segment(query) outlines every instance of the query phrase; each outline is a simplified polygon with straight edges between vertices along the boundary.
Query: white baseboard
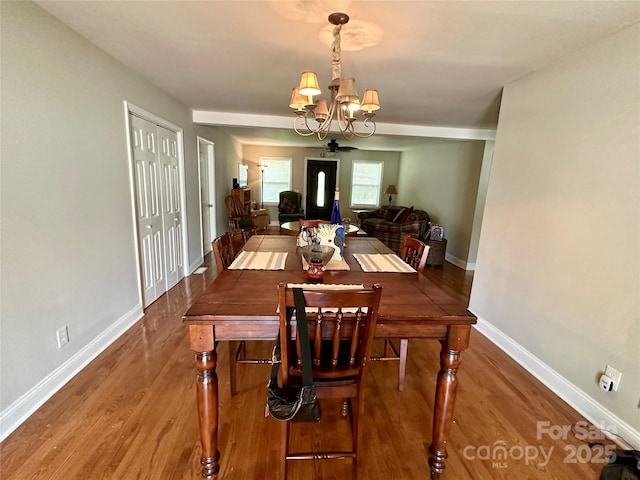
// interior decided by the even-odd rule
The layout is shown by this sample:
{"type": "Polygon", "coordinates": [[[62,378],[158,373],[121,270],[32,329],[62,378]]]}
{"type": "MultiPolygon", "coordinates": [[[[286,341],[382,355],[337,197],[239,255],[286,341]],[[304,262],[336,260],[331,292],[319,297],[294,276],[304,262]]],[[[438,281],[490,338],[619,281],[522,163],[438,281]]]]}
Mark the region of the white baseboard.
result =
{"type": "MultiPolygon", "coordinates": [[[[536,378],[590,422],[597,427],[606,426],[615,428],[615,432],[635,449],[640,449],[640,432],[636,430],[630,425],[607,409],[535,356],[500,330],[485,320],[479,318],[475,328],[511,357],[536,378]]],[[[620,439],[611,437],[614,442],[620,439]]]]}
{"type": "Polygon", "coordinates": [[[466,270],[475,270],[475,263],[469,263],[465,260],[463,260],[459,258],[449,254],[445,254],[445,260],[457,266],[466,270]]]}
{"type": "Polygon", "coordinates": [[[5,409],[0,412],[0,443],[17,428],[32,414],[79,372],[141,318],[144,314],[142,306],[137,305],[65,362],[48,375],[41,381],[5,409]]]}
{"type": "Polygon", "coordinates": [[[189,269],[189,275],[193,274],[194,271],[201,266],[204,262],[204,257],[200,257],[190,264],[189,269]]]}

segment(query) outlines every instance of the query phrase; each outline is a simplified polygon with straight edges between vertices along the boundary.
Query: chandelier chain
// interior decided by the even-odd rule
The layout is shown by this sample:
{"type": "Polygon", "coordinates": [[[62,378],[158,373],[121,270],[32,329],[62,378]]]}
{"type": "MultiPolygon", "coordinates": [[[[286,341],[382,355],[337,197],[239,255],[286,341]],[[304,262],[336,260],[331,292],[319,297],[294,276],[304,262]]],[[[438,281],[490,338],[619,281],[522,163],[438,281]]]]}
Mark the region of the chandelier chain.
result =
{"type": "Polygon", "coordinates": [[[332,45],[332,60],[331,64],[332,74],[332,80],[336,79],[340,79],[342,77],[341,70],[341,33],[342,24],[335,26],[333,30],[333,35],[334,39],[332,45]]]}

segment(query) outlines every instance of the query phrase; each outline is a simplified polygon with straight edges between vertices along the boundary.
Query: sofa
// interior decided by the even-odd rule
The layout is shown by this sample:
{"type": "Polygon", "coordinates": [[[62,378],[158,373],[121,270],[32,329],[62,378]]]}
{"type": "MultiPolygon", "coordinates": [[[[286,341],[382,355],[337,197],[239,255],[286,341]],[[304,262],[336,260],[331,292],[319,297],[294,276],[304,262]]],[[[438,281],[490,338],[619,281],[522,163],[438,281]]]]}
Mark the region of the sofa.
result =
{"type": "Polygon", "coordinates": [[[361,229],[369,235],[377,238],[394,251],[399,254],[402,239],[406,233],[418,238],[423,238],[430,227],[430,218],[426,211],[422,210],[416,210],[412,207],[394,206],[383,206],[376,210],[367,212],[362,212],[358,214],[361,229]]]}

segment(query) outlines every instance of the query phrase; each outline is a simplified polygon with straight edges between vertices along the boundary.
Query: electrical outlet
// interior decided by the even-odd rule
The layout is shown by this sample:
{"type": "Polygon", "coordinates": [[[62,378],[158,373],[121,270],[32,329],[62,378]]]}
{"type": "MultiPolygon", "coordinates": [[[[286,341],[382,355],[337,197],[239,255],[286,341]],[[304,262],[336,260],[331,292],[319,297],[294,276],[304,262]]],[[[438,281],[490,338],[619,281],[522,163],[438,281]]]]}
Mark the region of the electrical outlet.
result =
{"type": "Polygon", "coordinates": [[[68,343],[69,343],[69,339],[68,328],[65,324],[65,326],[59,329],[56,333],[57,337],[58,346],[59,350],[61,348],[68,343]]]}
{"type": "Polygon", "coordinates": [[[621,376],[622,374],[607,364],[604,374],[612,379],[613,384],[612,387],[612,391],[617,391],[621,380],[621,376]]]}

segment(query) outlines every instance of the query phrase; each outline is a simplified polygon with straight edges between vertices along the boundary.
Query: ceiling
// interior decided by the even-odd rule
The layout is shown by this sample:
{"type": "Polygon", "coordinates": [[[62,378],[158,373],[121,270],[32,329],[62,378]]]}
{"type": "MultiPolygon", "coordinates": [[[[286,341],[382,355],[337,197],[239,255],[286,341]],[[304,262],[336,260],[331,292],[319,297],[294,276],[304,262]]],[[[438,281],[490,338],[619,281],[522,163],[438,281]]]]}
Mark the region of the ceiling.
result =
{"type": "Polygon", "coordinates": [[[355,76],[361,96],[364,88],[378,89],[382,108],[377,112],[378,133],[370,139],[338,142],[365,148],[401,150],[425,136],[440,136],[432,127],[447,127],[491,131],[496,128],[502,87],[562,57],[640,21],[640,1],[471,1],[357,1],[339,0],[187,1],[41,0],[36,3],[108,53],[192,109],[214,118],[213,123],[227,125],[226,130],[245,143],[321,146],[328,142],[292,135],[289,126],[294,116],[288,105],[291,93],[303,70],[317,71],[322,88],[330,82],[330,45],[319,38],[322,28],[329,28],[328,13],[344,10],[352,19],[343,29],[342,76],[355,76]],[[351,40],[374,38],[375,45],[356,51],[347,51],[351,40]],[[372,22],[379,30],[372,29],[365,22],[372,22]],[[274,124],[285,128],[264,128],[274,124]]]}

